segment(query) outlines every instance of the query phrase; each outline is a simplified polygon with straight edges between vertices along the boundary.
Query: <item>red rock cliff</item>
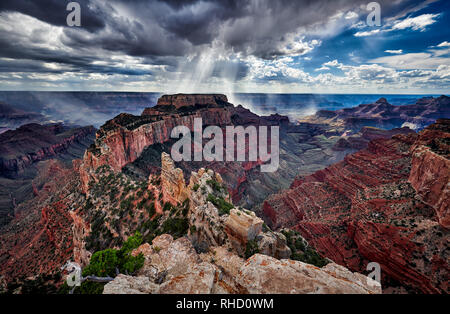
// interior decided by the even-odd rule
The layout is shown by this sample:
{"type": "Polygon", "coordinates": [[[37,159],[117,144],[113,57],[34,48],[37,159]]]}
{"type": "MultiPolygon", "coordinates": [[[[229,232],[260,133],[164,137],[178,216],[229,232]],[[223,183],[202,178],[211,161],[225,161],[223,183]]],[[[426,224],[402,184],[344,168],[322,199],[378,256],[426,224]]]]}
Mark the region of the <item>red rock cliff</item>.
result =
{"type": "Polygon", "coordinates": [[[450,128],[450,120],[439,120],[437,124],[430,127],[422,132],[420,139],[412,148],[412,156],[411,171],[409,181],[424,202],[433,207],[442,227],[450,229],[450,178],[450,134],[448,131],[450,128]]]}
{"type": "MultiPolygon", "coordinates": [[[[84,191],[87,192],[89,179],[94,173],[97,168],[103,165],[109,165],[114,171],[120,171],[123,166],[136,160],[147,146],[159,143],[163,143],[169,140],[173,128],[180,125],[186,126],[193,131],[194,121],[195,118],[202,118],[203,125],[226,125],[231,123],[231,110],[224,105],[212,108],[201,109],[185,112],[174,110],[170,112],[162,112],[158,110],[159,106],[146,110],[142,116],[138,117],[126,114],[122,114],[107,123],[101,128],[97,134],[97,139],[94,145],[86,151],[80,170],[84,191]]],[[[192,102],[196,99],[201,102],[206,102],[202,97],[199,99],[195,98],[192,102]]],[[[177,97],[176,102],[180,101],[177,97]]],[[[222,97],[217,96],[219,100],[222,97]]]]}
{"type": "Polygon", "coordinates": [[[384,288],[395,286],[390,279],[401,282],[404,287],[425,293],[448,292],[448,281],[449,261],[447,248],[449,236],[448,230],[442,228],[448,221],[448,147],[436,143],[448,143],[449,125],[447,120],[441,120],[419,135],[398,135],[390,139],[379,139],[372,141],[367,149],[346,157],[344,161],[331,166],[310,176],[296,180],[289,190],[268,199],[263,205],[264,213],[269,223],[275,228],[284,227],[296,228],[323,255],[355,271],[364,272],[366,266],[370,261],[381,264],[384,288]],[[422,143],[429,143],[431,139],[435,144],[428,148],[422,143]]]}

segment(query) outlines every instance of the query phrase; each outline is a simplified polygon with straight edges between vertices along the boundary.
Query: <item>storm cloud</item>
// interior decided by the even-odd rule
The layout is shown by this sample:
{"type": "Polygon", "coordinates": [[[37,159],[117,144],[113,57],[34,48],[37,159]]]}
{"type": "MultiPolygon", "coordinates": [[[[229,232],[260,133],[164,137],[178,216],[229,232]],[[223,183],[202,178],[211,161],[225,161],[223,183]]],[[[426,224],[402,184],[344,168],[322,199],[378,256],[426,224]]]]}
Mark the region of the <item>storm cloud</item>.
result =
{"type": "MultiPolygon", "coordinates": [[[[285,57],[292,58],[306,55],[321,45],[322,41],[329,39],[353,25],[364,22],[367,15],[367,0],[348,1],[344,0],[329,1],[325,0],[202,0],[167,1],[147,0],[88,0],[78,1],[81,6],[81,27],[67,27],[66,22],[68,1],[54,0],[29,1],[28,0],[1,1],[0,8],[0,72],[25,73],[35,71],[40,73],[61,74],[76,72],[86,75],[97,74],[138,76],[143,75],[160,81],[169,80],[179,80],[204,64],[211,63],[200,76],[205,79],[223,76],[239,80],[251,75],[255,62],[263,62],[262,70],[269,74],[271,63],[285,57]]],[[[383,21],[388,23],[426,6],[435,1],[390,1],[379,1],[383,10],[383,21]]],[[[284,77],[288,81],[303,76],[301,72],[286,69],[273,77],[284,77]]]]}

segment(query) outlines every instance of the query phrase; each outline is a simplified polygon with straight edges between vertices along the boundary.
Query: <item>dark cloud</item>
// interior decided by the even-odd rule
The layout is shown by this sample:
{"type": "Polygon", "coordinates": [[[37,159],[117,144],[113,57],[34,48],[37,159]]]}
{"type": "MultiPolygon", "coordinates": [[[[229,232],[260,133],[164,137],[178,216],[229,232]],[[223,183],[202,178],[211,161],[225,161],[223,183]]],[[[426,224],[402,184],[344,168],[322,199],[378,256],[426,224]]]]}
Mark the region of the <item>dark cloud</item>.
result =
{"type": "MultiPolygon", "coordinates": [[[[18,33],[0,30],[0,56],[23,61],[8,64],[4,60],[0,65],[0,71],[9,72],[13,67],[17,73],[33,71],[52,72],[56,71],[38,64],[37,62],[47,62],[61,64],[64,70],[99,73],[116,73],[130,75],[152,75],[152,70],[125,70],[107,62],[103,65],[96,65],[95,61],[104,61],[115,55],[124,55],[141,58],[141,65],[166,65],[169,71],[175,70],[178,62],[203,51],[214,45],[218,45],[225,50],[266,59],[288,54],[286,47],[291,36],[307,36],[312,28],[325,27],[330,18],[338,13],[345,13],[351,10],[361,13],[360,19],[364,20],[367,13],[363,8],[370,1],[364,0],[226,0],[185,0],[181,1],[169,0],[164,1],[152,0],[111,0],[107,1],[93,0],[78,0],[82,8],[82,28],[66,27],[66,6],[69,1],[55,0],[28,1],[24,0],[1,0],[0,5],[0,19],[9,12],[18,12],[35,18],[51,25],[64,26],[63,34],[58,38],[62,47],[51,47],[38,44],[45,41],[52,35],[41,29],[36,29],[31,36],[23,37],[18,33]]],[[[407,0],[399,1],[381,0],[383,18],[387,20],[391,17],[406,14],[423,5],[424,1],[407,0]]],[[[248,65],[241,62],[217,61],[212,72],[213,76],[227,75],[242,79],[248,72],[248,65]]],[[[302,54],[301,46],[296,52],[302,54]]]]}
{"type": "MultiPolygon", "coordinates": [[[[66,10],[67,4],[71,1],[51,0],[40,0],[36,1],[26,0],[2,0],[0,3],[0,11],[8,11],[19,12],[36,18],[42,21],[53,25],[62,26],[66,26],[66,19],[68,12],[66,10]]],[[[82,13],[82,23],[84,28],[90,31],[95,31],[104,27],[104,22],[101,15],[98,11],[95,10],[95,6],[89,6],[90,2],[89,0],[79,0],[77,1],[80,5],[82,13]]]]}

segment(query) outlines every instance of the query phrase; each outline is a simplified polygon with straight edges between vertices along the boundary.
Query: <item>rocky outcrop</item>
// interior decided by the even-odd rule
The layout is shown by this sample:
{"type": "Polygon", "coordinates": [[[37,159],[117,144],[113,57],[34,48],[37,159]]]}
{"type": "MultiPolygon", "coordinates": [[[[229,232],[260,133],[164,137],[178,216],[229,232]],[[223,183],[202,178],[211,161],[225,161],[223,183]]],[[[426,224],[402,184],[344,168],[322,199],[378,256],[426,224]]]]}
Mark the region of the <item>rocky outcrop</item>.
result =
{"type": "Polygon", "coordinates": [[[374,294],[381,293],[381,287],[379,283],[363,275],[351,272],[347,269],[341,266],[334,264],[329,264],[321,269],[314,266],[297,261],[287,260],[279,260],[260,254],[256,254],[249,259],[242,267],[237,279],[240,285],[245,286],[250,294],[309,294],[313,293],[318,294],[374,294]]]}
{"type": "Polygon", "coordinates": [[[280,258],[288,258],[291,252],[286,244],[286,240],[283,235],[269,230],[263,231],[263,221],[254,212],[233,206],[221,176],[213,171],[202,169],[191,174],[189,185],[185,186],[181,169],[175,169],[169,155],[163,153],[162,159],[165,165],[161,175],[163,191],[171,191],[171,200],[176,200],[178,204],[188,200],[190,204],[188,218],[190,226],[189,237],[199,251],[207,251],[210,246],[221,246],[227,244],[240,255],[245,255],[248,242],[254,242],[260,251],[266,254],[280,258]]]}
{"type": "Polygon", "coordinates": [[[237,209],[231,209],[230,214],[225,222],[225,231],[232,243],[237,243],[239,247],[244,247],[249,241],[253,241],[262,231],[263,220],[257,217],[254,212],[244,211],[237,209]]]}
{"type": "Polygon", "coordinates": [[[392,278],[408,289],[425,293],[448,292],[447,278],[449,270],[447,244],[449,237],[448,230],[444,229],[448,196],[448,154],[445,150],[448,136],[448,120],[441,120],[418,135],[397,135],[390,139],[379,139],[371,141],[367,149],[348,156],[341,162],[306,177],[300,177],[294,181],[290,189],[276,196],[270,197],[263,205],[266,220],[273,228],[288,227],[298,230],[304,238],[324,256],[354,271],[363,272],[370,261],[380,263],[385,288],[396,285],[391,282],[392,278]],[[435,143],[428,148],[424,143],[435,143]]]}
{"type": "Polygon", "coordinates": [[[162,152],[161,161],[161,185],[163,196],[163,201],[172,203],[174,205],[181,203],[189,197],[190,191],[187,187],[185,183],[183,172],[181,169],[176,168],[173,161],[168,154],[162,152]]]}
{"type": "Polygon", "coordinates": [[[135,277],[119,274],[113,281],[105,285],[103,293],[106,294],[151,294],[155,293],[159,290],[159,286],[150,281],[148,277],[135,277]]]}
{"type": "Polygon", "coordinates": [[[145,244],[134,251],[134,255],[141,253],[146,257],[144,266],[136,277],[120,275],[105,286],[104,294],[140,294],[144,293],[161,294],[185,294],[238,293],[276,294],[285,293],[289,294],[312,293],[333,293],[372,294],[381,293],[381,287],[378,283],[360,274],[353,273],[341,266],[330,264],[321,269],[301,262],[289,260],[279,260],[265,255],[257,254],[246,261],[222,247],[212,248],[211,253],[197,255],[190,242],[185,238],[174,241],[169,235],[163,235],[153,240],[152,246],[145,244]]]}
{"type": "Polygon", "coordinates": [[[282,233],[274,232],[265,232],[259,234],[256,238],[256,242],[258,246],[258,251],[262,254],[274,257],[278,259],[283,259],[290,258],[292,253],[291,249],[287,246],[286,237],[282,233]]]}

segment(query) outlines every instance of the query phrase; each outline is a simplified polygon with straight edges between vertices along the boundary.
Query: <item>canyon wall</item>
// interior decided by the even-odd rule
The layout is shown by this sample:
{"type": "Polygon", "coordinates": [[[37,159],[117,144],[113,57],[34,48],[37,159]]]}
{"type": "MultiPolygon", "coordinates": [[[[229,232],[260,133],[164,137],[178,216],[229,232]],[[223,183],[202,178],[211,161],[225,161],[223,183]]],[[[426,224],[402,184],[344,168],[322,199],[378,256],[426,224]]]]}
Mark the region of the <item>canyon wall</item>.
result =
{"type": "Polygon", "coordinates": [[[308,176],[300,177],[293,182],[290,189],[265,201],[263,207],[266,220],[273,228],[290,227],[297,230],[324,256],[355,271],[363,271],[369,262],[376,262],[381,265],[384,287],[388,289],[397,286],[392,280],[397,281],[397,285],[426,293],[448,293],[448,283],[447,279],[449,268],[447,250],[449,235],[447,227],[448,217],[448,152],[449,120],[440,120],[418,135],[397,135],[390,139],[379,139],[371,141],[367,149],[348,156],[341,162],[308,176]],[[423,146],[431,140],[431,147],[423,146]]]}
{"type": "Polygon", "coordinates": [[[431,126],[422,132],[419,140],[411,149],[412,154],[411,171],[409,181],[424,202],[434,208],[440,224],[446,229],[450,229],[450,135],[448,131],[450,128],[450,120],[438,120],[436,124],[431,126]]]}
{"type": "Polygon", "coordinates": [[[87,184],[94,171],[102,165],[108,165],[116,171],[121,171],[123,166],[136,160],[144,150],[148,146],[169,141],[172,129],[177,126],[182,125],[188,127],[192,132],[194,125],[194,119],[201,117],[204,125],[225,125],[231,123],[231,112],[226,108],[215,108],[207,110],[202,110],[187,114],[169,114],[161,116],[160,120],[148,123],[149,122],[143,114],[142,118],[144,125],[133,128],[115,121],[124,118],[120,116],[108,122],[100,131],[97,135],[97,139],[94,145],[86,151],[83,161],[83,165],[80,168],[84,190],[87,191],[87,184]],[[103,130],[108,127],[107,131],[103,130]]]}
{"type": "Polygon", "coordinates": [[[420,130],[433,123],[438,119],[443,118],[450,119],[450,97],[444,95],[436,98],[428,97],[420,99],[414,104],[407,104],[399,106],[391,105],[384,97],[374,103],[368,104],[362,104],[356,107],[343,109],[334,111],[321,110],[314,115],[301,120],[305,122],[332,124],[343,130],[350,130],[357,132],[363,127],[368,127],[366,126],[388,129],[398,128],[406,126],[416,130],[420,130]]]}
{"type": "Polygon", "coordinates": [[[93,137],[96,128],[90,127],[86,127],[69,130],[65,129],[61,124],[51,125],[27,124],[13,131],[8,131],[0,135],[0,175],[13,177],[21,173],[28,167],[34,163],[50,158],[54,158],[63,153],[72,145],[79,142],[93,137]]]}

